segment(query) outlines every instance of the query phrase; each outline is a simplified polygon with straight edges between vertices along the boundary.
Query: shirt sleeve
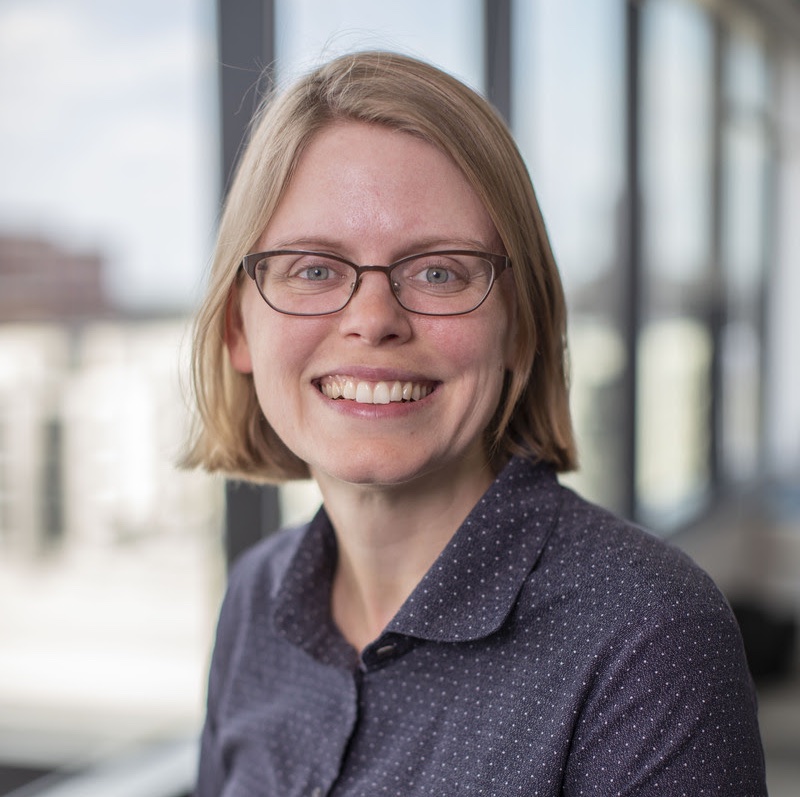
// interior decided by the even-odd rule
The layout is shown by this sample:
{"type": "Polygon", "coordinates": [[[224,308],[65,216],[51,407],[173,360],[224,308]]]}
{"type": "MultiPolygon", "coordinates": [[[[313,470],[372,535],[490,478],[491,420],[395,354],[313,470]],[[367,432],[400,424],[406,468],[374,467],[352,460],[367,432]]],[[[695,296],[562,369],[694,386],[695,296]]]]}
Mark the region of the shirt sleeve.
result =
{"type": "Polygon", "coordinates": [[[763,751],[758,727],[756,699],[739,632],[730,609],[712,585],[708,587],[706,605],[666,605],[654,617],[642,616],[598,665],[578,725],[565,776],[565,796],[614,795],[621,797],[695,797],[708,794],[730,797],[766,797],[763,751]]]}
{"type": "Polygon", "coordinates": [[[217,733],[217,722],[218,710],[226,666],[228,645],[231,635],[229,626],[230,620],[225,620],[226,613],[223,606],[223,611],[220,615],[215,646],[209,673],[206,715],[200,741],[199,767],[194,797],[218,797],[222,794],[225,777],[225,769],[217,733]]]}
{"type": "Polygon", "coordinates": [[[200,757],[197,781],[193,797],[219,797],[222,792],[224,780],[223,775],[223,767],[216,739],[214,724],[210,717],[207,717],[202,732],[200,747],[200,757]]]}
{"type": "Polygon", "coordinates": [[[227,683],[227,676],[231,666],[231,661],[237,654],[239,637],[243,619],[243,594],[245,590],[241,573],[243,566],[241,562],[234,569],[220,611],[207,684],[206,715],[200,741],[200,751],[197,781],[193,797],[218,797],[223,793],[227,772],[222,746],[218,733],[218,721],[227,683]]]}

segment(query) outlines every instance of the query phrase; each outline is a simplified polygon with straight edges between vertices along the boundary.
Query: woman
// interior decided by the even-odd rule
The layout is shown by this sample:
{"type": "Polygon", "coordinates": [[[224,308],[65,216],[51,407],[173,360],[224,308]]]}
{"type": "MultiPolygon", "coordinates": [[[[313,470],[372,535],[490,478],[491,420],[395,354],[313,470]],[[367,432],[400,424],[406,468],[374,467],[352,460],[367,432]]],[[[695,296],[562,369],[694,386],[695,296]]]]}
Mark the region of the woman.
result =
{"type": "Polygon", "coordinates": [[[333,60],[266,104],[256,119],[223,215],[208,297],[197,320],[194,367],[200,422],[188,463],[259,482],[314,477],[324,506],[308,526],[281,532],[251,550],[236,564],[221,614],[211,671],[197,795],[237,797],[308,795],[755,795],[766,794],[754,696],[737,630],[729,609],[708,578],[681,554],[559,486],[555,474],[576,467],[565,374],[565,309],[561,285],[526,169],[507,130],[486,102],[459,82],[428,65],[392,53],[362,53],[333,60]]]}

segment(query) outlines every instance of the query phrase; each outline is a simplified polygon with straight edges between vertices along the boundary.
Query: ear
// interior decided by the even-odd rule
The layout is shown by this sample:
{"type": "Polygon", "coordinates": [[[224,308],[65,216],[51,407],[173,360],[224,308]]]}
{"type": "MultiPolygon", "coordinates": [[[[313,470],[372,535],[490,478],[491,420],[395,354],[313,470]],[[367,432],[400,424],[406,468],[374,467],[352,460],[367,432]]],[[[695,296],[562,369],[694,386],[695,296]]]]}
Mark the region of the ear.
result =
{"type": "Polygon", "coordinates": [[[238,284],[233,284],[226,304],[225,317],[225,341],[232,367],[237,371],[244,374],[249,374],[253,371],[251,354],[241,312],[241,298],[238,284]]]}

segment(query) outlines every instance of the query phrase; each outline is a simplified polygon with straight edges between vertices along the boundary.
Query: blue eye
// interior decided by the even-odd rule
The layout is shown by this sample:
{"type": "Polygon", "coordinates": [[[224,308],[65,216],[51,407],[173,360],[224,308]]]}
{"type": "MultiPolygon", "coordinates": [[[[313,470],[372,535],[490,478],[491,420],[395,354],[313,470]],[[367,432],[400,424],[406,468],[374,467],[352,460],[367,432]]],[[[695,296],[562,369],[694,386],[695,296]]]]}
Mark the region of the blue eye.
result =
{"type": "Polygon", "coordinates": [[[304,270],[297,275],[301,278],[313,281],[323,281],[329,279],[330,275],[330,269],[324,266],[313,266],[304,270]]]}
{"type": "Polygon", "coordinates": [[[433,267],[426,269],[424,276],[426,281],[431,284],[443,284],[447,282],[452,278],[450,273],[448,270],[438,267],[433,267]]]}

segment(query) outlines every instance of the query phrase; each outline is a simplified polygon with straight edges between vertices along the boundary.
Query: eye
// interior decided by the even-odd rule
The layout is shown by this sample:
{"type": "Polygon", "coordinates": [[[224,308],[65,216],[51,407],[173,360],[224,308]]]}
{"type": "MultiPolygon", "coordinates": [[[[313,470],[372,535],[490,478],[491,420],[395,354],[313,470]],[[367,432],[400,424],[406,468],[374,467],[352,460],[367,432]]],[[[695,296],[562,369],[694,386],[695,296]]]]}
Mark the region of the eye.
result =
{"type": "Polygon", "coordinates": [[[422,275],[427,282],[431,284],[443,284],[454,278],[452,273],[448,270],[441,267],[437,266],[426,268],[422,275]]]}
{"type": "Polygon", "coordinates": [[[306,279],[312,281],[323,281],[329,279],[331,275],[329,267],[317,265],[302,269],[302,270],[294,275],[301,279],[306,279]]]}
{"type": "Polygon", "coordinates": [[[321,283],[330,283],[346,278],[348,267],[338,262],[318,256],[311,256],[305,255],[284,264],[286,278],[293,281],[321,283]]]}
{"type": "Polygon", "coordinates": [[[417,290],[430,291],[437,289],[441,291],[451,292],[463,290],[471,280],[469,265],[464,259],[438,254],[423,256],[409,260],[403,267],[400,275],[405,283],[417,290]]]}

